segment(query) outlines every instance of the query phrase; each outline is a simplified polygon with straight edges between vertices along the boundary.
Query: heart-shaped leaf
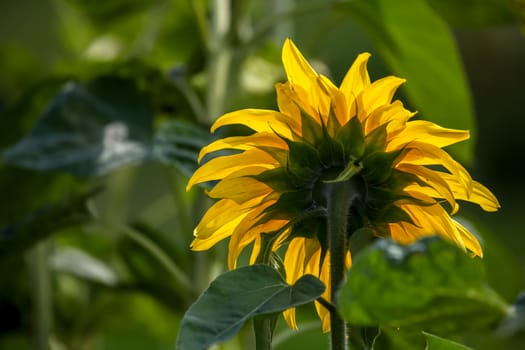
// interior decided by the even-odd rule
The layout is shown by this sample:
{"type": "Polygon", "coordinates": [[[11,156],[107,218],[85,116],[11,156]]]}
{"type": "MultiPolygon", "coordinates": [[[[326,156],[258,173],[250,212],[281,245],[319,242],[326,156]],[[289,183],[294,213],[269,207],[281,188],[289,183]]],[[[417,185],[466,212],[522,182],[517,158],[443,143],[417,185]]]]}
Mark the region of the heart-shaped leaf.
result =
{"type": "Polygon", "coordinates": [[[267,265],[252,265],[227,272],[216,278],[209,287],[186,312],[180,326],[177,342],[177,350],[198,350],[205,349],[210,345],[224,341],[234,336],[241,328],[245,322],[256,316],[281,312],[287,309],[313,301],[323,293],[325,288],[322,282],[311,275],[302,276],[294,285],[287,285],[278,271],[267,265]]]}

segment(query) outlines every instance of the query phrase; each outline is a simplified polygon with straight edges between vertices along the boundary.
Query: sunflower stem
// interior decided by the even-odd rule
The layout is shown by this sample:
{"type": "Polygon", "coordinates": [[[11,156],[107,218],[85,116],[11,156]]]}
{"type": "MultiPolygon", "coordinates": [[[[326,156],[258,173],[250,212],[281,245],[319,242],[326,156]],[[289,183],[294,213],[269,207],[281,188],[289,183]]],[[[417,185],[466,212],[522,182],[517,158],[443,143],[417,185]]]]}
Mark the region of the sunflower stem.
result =
{"type": "MultiPolygon", "coordinates": [[[[330,254],[330,301],[334,304],[336,294],[345,277],[345,259],[347,247],[347,225],[350,206],[352,202],[352,184],[348,181],[343,181],[326,184],[327,206],[327,225],[328,247],[330,254]]],[[[330,310],[331,332],[331,350],[347,350],[347,338],[346,325],[344,321],[339,315],[336,308],[330,310]]]]}

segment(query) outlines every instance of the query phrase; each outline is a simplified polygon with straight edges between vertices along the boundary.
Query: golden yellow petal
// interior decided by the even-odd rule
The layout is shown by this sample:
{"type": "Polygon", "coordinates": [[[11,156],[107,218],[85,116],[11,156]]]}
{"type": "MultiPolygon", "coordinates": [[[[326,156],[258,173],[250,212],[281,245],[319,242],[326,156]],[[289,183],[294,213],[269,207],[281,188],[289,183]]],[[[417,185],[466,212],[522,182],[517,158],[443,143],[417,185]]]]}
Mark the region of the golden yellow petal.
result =
{"type": "Polygon", "coordinates": [[[261,132],[246,136],[236,136],[219,139],[202,148],[199,154],[198,161],[200,162],[205,155],[216,151],[229,149],[234,150],[247,150],[259,147],[269,147],[283,149],[288,149],[287,144],[280,138],[276,134],[267,132],[261,132]]]}
{"type": "MultiPolygon", "coordinates": [[[[331,301],[331,292],[330,283],[331,279],[330,274],[330,252],[328,251],[325,255],[321,268],[317,268],[312,271],[305,271],[305,273],[311,273],[315,276],[316,274],[320,280],[324,283],[326,288],[321,297],[328,301],[331,301]]],[[[315,307],[318,314],[321,320],[323,333],[329,332],[331,328],[330,319],[330,312],[324,306],[317,302],[315,302],[315,307]]],[[[318,266],[320,265],[320,255],[321,251],[319,249],[318,253],[313,256],[311,262],[308,266],[312,266],[312,262],[318,266]]]]}
{"type": "Polygon", "coordinates": [[[248,170],[252,168],[253,172],[251,175],[255,175],[260,173],[262,168],[271,169],[279,166],[278,161],[264,151],[257,149],[251,149],[239,154],[219,157],[212,159],[197,169],[189,180],[186,189],[187,190],[191,189],[192,186],[196,184],[224,178],[239,170],[243,169],[247,169],[247,175],[250,174],[248,170]]]}
{"type": "Polygon", "coordinates": [[[355,114],[355,105],[354,101],[361,92],[370,85],[370,78],[367,71],[367,63],[371,55],[368,53],[360,53],[357,57],[353,64],[344,77],[340,87],[341,92],[343,93],[346,99],[349,111],[348,120],[355,114]]]}
{"type": "MultiPolygon", "coordinates": [[[[288,284],[292,284],[296,282],[304,273],[304,267],[305,255],[304,244],[305,238],[300,237],[298,238],[294,238],[289,244],[286,251],[284,258],[284,264],[286,272],[286,281],[288,284]]],[[[297,326],[295,316],[295,308],[291,308],[282,313],[289,327],[293,329],[297,329],[297,326]]]]}
{"type": "Polygon", "coordinates": [[[391,134],[397,132],[405,127],[406,124],[409,119],[417,113],[415,112],[411,112],[404,108],[402,102],[397,100],[391,104],[385,105],[382,107],[376,108],[364,121],[364,125],[365,135],[369,134],[373,130],[382,125],[387,124],[387,133],[391,134]]]}
{"type": "Polygon", "coordinates": [[[292,120],[297,124],[300,125],[301,119],[301,112],[294,98],[294,94],[290,86],[289,82],[284,83],[278,83],[275,85],[277,97],[277,102],[279,110],[282,114],[284,114],[292,120]]]}
{"type": "Polygon", "coordinates": [[[403,163],[395,166],[396,169],[408,173],[416,175],[419,179],[424,181],[429,187],[420,186],[417,184],[408,185],[405,189],[408,191],[418,191],[420,192],[436,198],[444,198],[450,204],[452,213],[458,212],[459,206],[456,201],[453,193],[447,182],[442,177],[445,173],[438,171],[432,170],[423,166],[413,164],[403,163]]]}
{"type": "Polygon", "coordinates": [[[244,109],[225,114],[218,118],[211,128],[212,132],[223,126],[237,124],[244,125],[257,132],[275,132],[285,137],[291,139],[293,129],[296,133],[300,132],[300,125],[294,120],[279,112],[271,110],[255,109],[244,109]]]}
{"type": "Polygon", "coordinates": [[[480,257],[483,257],[483,253],[482,248],[479,242],[475,236],[466,228],[461,224],[455,220],[453,218],[452,221],[455,224],[458,231],[462,238],[465,243],[465,247],[474,254],[480,257]]]}
{"type": "Polygon", "coordinates": [[[320,75],[318,79],[319,86],[323,90],[324,94],[324,101],[323,106],[320,110],[323,116],[324,124],[327,125],[329,124],[327,119],[331,114],[332,110],[340,125],[342,125],[347,123],[351,116],[348,108],[347,101],[345,96],[326,76],[320,75]]]}
{"type": "Polygon", "coordinates": [[[441,165],[445,168],[464,185],[466,189],[470,189],[472,185],[472,179],[469,173],[461,164],[456,161],[445,151],[440,148],[428,143],[415,141],[407,144],[406,149],[408,151],[403,154],[402,159],[397,163],[400,164],[407,163],[421,165],[441,165]]]}
{"type": "Polygon", "coordinates": [[[378,108],[391,103],[392,98],[395,92],[400,85],[405,82],[405,80],[394,76],[390,76],[378,80],[373,83],[362,91],[360,95],[357,96],[358,106],[358,116],[360,120],[364,120],[368,115],[378,108]]]}
{"type": "Polygon", "coordinates": [[[290,39],[286,39],[282,51],[282,61],[289,81],[294,85],[302,86],[305,90],[309,90],[311,85],[315,81],[317,74],[295,45],[290,39]]]}
{"type": "Polygon", "coordinates": [[[441,148],[465,140],[469,138],[469,132],[461,130],[444,128],[430,122],[421,120],[407,122],[406,126],[403,130],[396,134],[391,136],[387,141],[386,151],[392,151],[400,149],[409,142],[418,141],[431,144],[441,148]]]}
{"type": "Polygon", "coordinates": [[[462,249],[465,249],[465,243],[462,236],[459,232],[456,225],[440,204],[426,206],[408,205],[399,205],[412,219],[417,228],[413,230],[411,234],[418,237],[422,237],[437,234],[452,242],[462,249]]]}
{"type": "Polygon", "coordinates": [[[448,174],[443,174],[442,177],[448,184],[457,199],[466,201],[477,204],[484,210],[490,212],[496,211],[500,208],[500,204],[494,194],[484,186],[475,180],[472,180],[470,188],[465,187],[456,177],[448,174]]]}
{"type": "Polygon", "coordinates": [[[271,200],[266,200],[252,209],[238,224],[232,232],[229,244],[228,263],[229,268],[231,269],[235,268],[238,257],[243,249],[249,244],[254,241],[256,237],[262,234],[272,232],[277,230],[284,226],[289,221],[285,220],[271,220],[260,225],[256,225],[265,209],[277,201],[273,199],[271,200]]]}
{"type": "Polygon", "coordinates": [[[215,203],[204,215],[199,223],[194,230],[195,239],[192,243],[191,248],[198,251],[208,249],[223,239],[229,237],[240,222],[241,222],[251,209],[251,203],[242,206],[231,200],[227,199],[223,199],[215,203]]]}
{"type": "Polygon", "coordinates": [[[273,191],[269,186],[250,177],[239,177],[238,174],[232,174],[219,182],[212,190],[207,193],[210,197],[219,199],[222,198],[226,198],[231,199],[240,204],[241,204],[255,197],[261,198],[273,191]]]}

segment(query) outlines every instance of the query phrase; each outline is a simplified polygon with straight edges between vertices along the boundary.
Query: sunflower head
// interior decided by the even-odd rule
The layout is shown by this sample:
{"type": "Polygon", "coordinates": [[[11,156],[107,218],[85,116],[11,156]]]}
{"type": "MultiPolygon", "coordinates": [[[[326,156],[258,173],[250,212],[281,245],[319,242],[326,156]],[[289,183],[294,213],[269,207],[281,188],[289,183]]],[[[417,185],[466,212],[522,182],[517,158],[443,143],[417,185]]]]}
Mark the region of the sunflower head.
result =
{"type": "MultiPolygon", "coordinates": [[[[246,246],[251,248],[251,264],[272,252],[284,253],[283,266],[287,281],[292,283],[306,273],[316,275],[329,287],[330,278],[328,264],[329,251],[326,234],[326,198],[328,186],[334,182],[349,182],[353,191],[348,216],[348,237],[362,230],[375,237],[389,237],[401,243],[410,243],[419,238],[437,234],[478,256],[483,254],[476,238],[451,216],[459,210],[458,199],[479,204],[484,210],[493,211],[499,207],[498,201],[488,189],[472,179],[468,172],[442,148],[468,138],[468,132],[441,127],[429,121],[411,120],[415,113],[405,109],[401,102],[393,99],[394,92],[405,80],[391,76],[371,82],[366,65],[370,56],[367,52],[358,56],[338,87],[313,69],[289,38],[284,42],[282,57],[288,81],[276,85],[278,110],[245,109],[223,115],[212,125],[212,131],[227,125],[241,124],[254,131],[246,136],[236,136],[219,139],[202,149],[199,160],[218,151],[232,150],[230,154],[211,157],[191,177],[188,188],[198,183],[217,181],[207,195],[218,200],[206,213],[196,228],[192,249],[205,250],[230,236],[228,263],[233,269],[241,252],[246,246]]],[[[329,330],[329,313],[320,305],[316,305],[325,330],[329,330]]],[[[284,314],[290,326],[295,327],[294,310],[289,310],[284,314]]],[[[346,268],[351,266],[351,254],[347,250],[346,268]]],[[[323,296],[329,300],[330,292],[328,287],[323,296]]]]}

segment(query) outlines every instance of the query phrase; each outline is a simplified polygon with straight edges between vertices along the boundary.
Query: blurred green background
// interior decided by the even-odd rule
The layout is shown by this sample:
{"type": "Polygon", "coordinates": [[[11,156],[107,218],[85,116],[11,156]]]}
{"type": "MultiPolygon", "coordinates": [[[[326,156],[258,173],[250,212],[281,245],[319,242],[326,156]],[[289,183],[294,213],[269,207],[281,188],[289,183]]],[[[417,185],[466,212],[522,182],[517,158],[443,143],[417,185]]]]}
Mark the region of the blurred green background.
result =
{"type": "MultiPolygon", "coordinates": [[[[398,96],[423,117],[448,127],[471,128],[473,139],[453,153],[466,164],[475,179],[489,187],[501,201],[501,211],[489,214],[465,203],[460,213],[483,239],[486,269],[491,286],[511,304],[525,286],[525,233],[523,226],[525,175],[523,136],[525,121],[523,109],[525,72],[524,1],[457,1],[405,0],[390,4],[384,0],[331,2],[322,0],[296,1],[113,0],[103,1],[61,0],[4,0],[0,2],[0,149],[5,150],[0,167],[0,349],[115,349],[173,349],[181,315],[215,275],[225,269],[226,243],[209,252],[190,252],[192,229],[210,202],[198,188],[186,194],[185,184],[195,165],[195,152],[212,138],[206,133],[212,120],[226,111],[247,107],[276,108],[273,84],[286,78],[280,64],[280,49],[284,38],[291,37],[317,69],[339,83],[358,52],[372,52],[369,70],[373,80],[392,73],[408,79],[398,96]],[[106,162],[94,162],[107,145],[107,126],[126,141],[106,162]]],[[[292,333],[280,322],[275,349],[325,348],[326,340],[309,306],[300,310],[299,332],[292,333]]],[[[477,348],[521,349],[525,343],[523,335],[508,339],[472,336],[468,341],[477,348]]],[[[220,349],[245,349],[252,339],[248,328],[220,349]]]]}

